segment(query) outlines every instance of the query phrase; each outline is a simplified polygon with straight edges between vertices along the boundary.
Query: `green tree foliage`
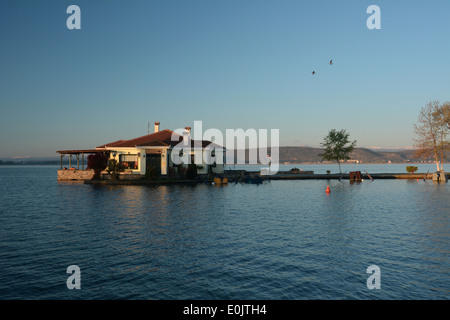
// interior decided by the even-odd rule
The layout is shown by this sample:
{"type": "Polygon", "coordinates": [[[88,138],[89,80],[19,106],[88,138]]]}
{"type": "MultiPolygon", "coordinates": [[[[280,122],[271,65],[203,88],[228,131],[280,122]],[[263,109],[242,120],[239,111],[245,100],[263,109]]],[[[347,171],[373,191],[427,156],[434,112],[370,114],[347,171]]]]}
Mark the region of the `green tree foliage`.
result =
{"type": "Polygon", "coordinates": [[[341,174],[341,161],[350,159],[350,154],[354,149],[356,145],[356,140],[351,142],[349,139],[350,134],[343,129],[338,131],[332,128],[324,139],[323,143],[320,144],[324,147],[324,152],[320,155],[323,160],[333,161],[337,161],[339,165],[339,170],[341,174]]]}
{"type": "Polygon", "coordinates": [[[106,171],[111,175],[112,180],[116,180],[119,174],[119,173],[124,171],[124,167],[122,163],[119,162],[115,159],[113,159],[109,161],[106,171]]]}
{"type": "Polygon", "coordinates": [[[406,169],[408,173],[413,173],[417,171],[418,169],[418,167],[414,166],[407,166],[406,169]]]}

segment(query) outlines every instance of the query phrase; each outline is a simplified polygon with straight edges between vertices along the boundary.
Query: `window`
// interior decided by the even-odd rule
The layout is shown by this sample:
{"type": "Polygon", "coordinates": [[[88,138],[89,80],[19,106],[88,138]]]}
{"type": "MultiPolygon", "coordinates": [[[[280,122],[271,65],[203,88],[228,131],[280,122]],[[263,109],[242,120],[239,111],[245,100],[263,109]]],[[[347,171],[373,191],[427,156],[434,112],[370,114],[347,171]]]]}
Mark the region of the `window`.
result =
{"type": "Polygon", "coordinates": [[[137,154],[122,154],[119,159],[120,163],[124,166],[125,169],[138,169],[138,159],[137,154]]]}

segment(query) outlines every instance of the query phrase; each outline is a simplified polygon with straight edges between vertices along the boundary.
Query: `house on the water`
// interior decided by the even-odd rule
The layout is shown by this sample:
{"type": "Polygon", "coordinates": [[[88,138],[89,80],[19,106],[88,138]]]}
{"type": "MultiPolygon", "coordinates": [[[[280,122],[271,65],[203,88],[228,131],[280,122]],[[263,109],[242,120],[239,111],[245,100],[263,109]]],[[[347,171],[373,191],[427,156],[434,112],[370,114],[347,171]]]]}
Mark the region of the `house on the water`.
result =
{"type": "MultiPolygon", "coordinates": [[[[61,170],[58,170],[58,180],[72,180],[89,178],[91,170],[84,170],[85,160],[85,155],[101,152],[105,154],[109,160],[115,159],[123,165],[125,169],[124,175],[139,176],[144,176],[150,168],[158,173],[162,176],[167,176],[172,168],[180,166],[187,166],[187,163],[177,164],[172,160],[172,152],[180,152],[180,146],[190,146],[189,150],[190,154],[184,155],[183,159],[189,159],[190,163],[194,163],[195,152],[201,159],[202,163],[197,165],[197,174],[223,174],[224,170],[224,159],[225,155],[224,148],[209,141],[197,141],[190,139],[190,127],[186,127],[183,135],[177,133],[168,129],[160,130],[160,122],[155,122],[155,129],[154,133],[128,140],[120,140],[104,144],[93,149],[75,150],[68,150],[56,151],[60,154],[61,162],[61,170]],[[63,157],[69,155],[69,169],[63,168],[63,157]],[[216,149],[222,152],[217,152],[217,156],[222,157],[221,161],[213,161],[216,157],[216,149]],[[72,167],[72,156],[76,156],[76,167],[72,167]],[[80,170],[80,155],[82,166],[80,170]]],[[[183,156],[182,151],[179,156],[183,156]]]]}

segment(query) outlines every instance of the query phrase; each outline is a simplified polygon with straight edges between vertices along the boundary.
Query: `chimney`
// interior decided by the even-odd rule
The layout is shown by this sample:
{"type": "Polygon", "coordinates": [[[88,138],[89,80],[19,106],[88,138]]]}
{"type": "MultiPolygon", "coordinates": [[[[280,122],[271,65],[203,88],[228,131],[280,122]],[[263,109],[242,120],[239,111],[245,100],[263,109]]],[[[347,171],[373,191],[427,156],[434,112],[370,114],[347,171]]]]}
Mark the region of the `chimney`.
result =
{"type": "Polygon", "coordinates": [[[159,132],[160,122],[155,122],[154,129],[155,133],[159,132]]]}
{"type": "Polygon", "coordinates": [[[187,131],[183,132],[183,142],[184,146],[188,146],[189,144],[190,139],[190,135],[188,131],[186,130],[187,131]]]}

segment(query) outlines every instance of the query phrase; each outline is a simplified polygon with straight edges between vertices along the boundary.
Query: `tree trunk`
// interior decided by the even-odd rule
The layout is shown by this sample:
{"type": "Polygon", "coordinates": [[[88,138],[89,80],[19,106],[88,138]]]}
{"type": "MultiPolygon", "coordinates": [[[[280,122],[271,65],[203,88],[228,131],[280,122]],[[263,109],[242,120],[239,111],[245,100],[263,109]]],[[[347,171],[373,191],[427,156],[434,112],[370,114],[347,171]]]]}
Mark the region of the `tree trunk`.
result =
{"type": "Polygon", "coordinates": [[[339,160],[337,160],[338,164],[339,164],[339,168],[340,174],[342,173],[341,170],[341,165],[339,160]]]}
{"type": "Polygon", "coordinates": [[[438,154],[437,147],[435,147],[434,150],[436,162],[437,167],[437,171],[438,171],[440,170],[439,165],[439,159],[438,154]]]}

